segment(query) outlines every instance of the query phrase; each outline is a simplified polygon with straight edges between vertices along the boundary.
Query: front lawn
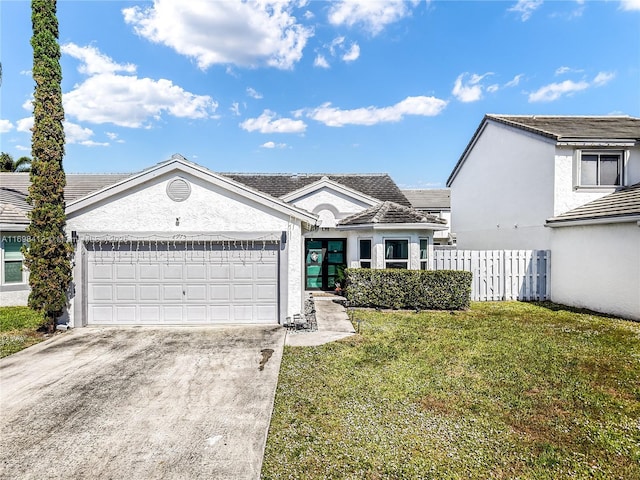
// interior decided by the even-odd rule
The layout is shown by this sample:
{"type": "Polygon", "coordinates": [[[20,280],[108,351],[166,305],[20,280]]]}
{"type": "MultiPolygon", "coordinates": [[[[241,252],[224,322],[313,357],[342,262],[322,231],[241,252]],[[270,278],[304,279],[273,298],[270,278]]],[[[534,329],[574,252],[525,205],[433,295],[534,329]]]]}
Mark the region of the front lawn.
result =
{"type": "Polygon", "coordinates": [[[553,304],[500,303],[474,303],[469,311],[420,313],[356,311],[355,318],[362,319],[360,335],[319,347],[285,349],[262,472],[263,478],[404,479],[530,478],[541,479],[640,479],[640,324],[587,313],[573,312],[553,304]]]}
{"type": "Polygon", "coordinates": [[[0,359],[37,343],[47,338],[39,328],[43,325],[44,320],[42,315],[26,307],[0,307],[0,359]]]}

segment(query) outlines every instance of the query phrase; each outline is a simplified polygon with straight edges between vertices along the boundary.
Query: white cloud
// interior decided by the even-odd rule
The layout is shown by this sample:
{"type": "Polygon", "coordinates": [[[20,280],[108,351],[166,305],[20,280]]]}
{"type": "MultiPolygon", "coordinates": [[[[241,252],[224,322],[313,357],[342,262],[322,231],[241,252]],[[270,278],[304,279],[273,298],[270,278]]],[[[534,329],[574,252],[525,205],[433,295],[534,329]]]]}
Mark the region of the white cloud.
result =
{"type": "Polygon", "coordinates": [[[15,145],[14,149],[21,151],[30,152],[31,150],[31,146],[15,145]]]}
{"type": "Polygon", "coordinates": [[[514,12],[519,13],[523,22],[527,21],[531,16],[535,10],[536,10],[543,4],[543,0],[518,0],[517,4],[507,10],[510,12],[514,12]]]}
{"type": "Polygon", "coordinates": [[[368,126],[381,123],[398,122],[408,115],[429,116],[435,116],[441,113],[446,106],[448,102],[434,97],[417,96],[407,98],[396,104],[388,107],[368,107],[349,110],[344,110],[334,107],[333,108],[329,102],[307,112],[307,116],[328,126],[337,127],[348,125],[364,125],[368,126]]]}
{"type": "Polygon", "coordinates": [[[112,141],[113,141],[117,143],[125,143],[125,141],[124,140],[119,138],[118,134],[111,132],[105,132],[106,136],[112,141]]]}
{"type": "Polygon", "coordinates": [[[166,79],[139,78],[134,75],[118,75],[116,71],[135,72],[135,65],[119,65],[93,47],[79,47],[68,43],[65,52],[82,61],[78,70],[90,75],[85,81],[74,86],[73,90],[63,95],[65,114],[80,121],[100,124],[107,123],[133,128],[148,126],[151,119],[160,119],[163,113],[177,117],[194,119],[209,118],[219,105],[208,95],[198,95],[188,92],[166,79]]]}
{"type": "Polygon", "coordinates": [[[599,72],[596,76],[593,81],[594,86],[602,86],[606,84],[614,78],[615,78],[615,73],[609,72],[599,72]]]}
{"type": "Polygon", "coordinates": [[[498,84],[491,84],[493,85],[489,85],[486,90],[490,93],[494,93],[498,91],[500,87],[499,86],[498,84]]]}
{"type": "Polygon", "coordinates": [[[464,73],[458,76],[454,84],[452,94],[460,101],[466,103],[474,102],[479,100],[482,98],[483,86],[480,82],[487,76],[491,75],[493,73],[489,72],[482,75],[473,74],[466,80],[468,73],[464,73]]]}
{"type": "Polygon", "coordinates": [[[640,0],[621,0],[621,9],[627,11],[640,10],[640,0]]]}
{"type": "Polygon", "coordinates": [[[90,129],[68,121],[65,121],[63,125],[65,134],[65,140],[67,144],[78,144],[91,147],[96,146],[107,146],[110,144],[106,142],[103,143],[97,142],[91,139],[95,133],[90,129]]]}
{"type": "Polygon", "coordinates": [[[240,114],[240,106],[238,102],[233,102],[231,107],[230,108],[231,112],[236,116],[239,116],[240,114]]]}
{"type": "Polygon", "coordinates": [[[556,100],[565,95],[570,95],[576,92],[584,90],[589,87],[589,83],[585,81],[574,82],[570,80],[566,80],[560,83],[552,83],[542,87],[529,95],[529,102],[548,102],[556,100]]]}
{"type": "Polygon", "coordinates": [[[34,124],[34,119],[31,115],[31,117],[27,117],[19,120],[16,123],[16,130],[20,132],[27,133],[31,133],[31,130],[34,124]]]}
{"type": "Polygon", "coordinates": [[[145,8],[135,6],[122,10],[125,22],[131,25],[137,34],[153,42],[163,44],[188,57],[194,58],[200,68],[204,70],[215,64],[233,64],[241,66],[258,66],[264,64],[283,69],[289,69],[300,60],[307,41],[313,34],[313,30],[298,23],[292,9],[301,4],[295,0],[266,0],[246,2],[234,1],[191,0],[187,1],[155,0],[153,6],[145,8]]]}
{"type": "Polygon", "coordinates": [[[265,110],[259,117],[246,120],[240,124],[241,128],[249,132],[258,131],[261,133],[300,133],[306,131],[306,124],[301,120],[295,120],[287,118],[280,118],[276,119],[276,114],[269,110],[265,110]]]}
{"type": "Polygon", "coordinates": [[[562,66],[555,70],[555,75],[558,76],[570,73],[580,73],[584,71],[585,70],[573,68],[566,66],[562,66]]]}
{"type": "Polygon", "coordinates": [[[569,96],[577,92],[585,90],[592,87],[600,87],[605,85],[615,77],[615,73],[609,72],[599,72],[594,78],[592,82],[582,80],[575,82],[571,80],[566,80],[559,83],[552,83],[542,87],[536,91],[529,94],[529,102],[547,102],[554,101],[564,96],[569,96]]]}
{"type": "Polygon", "coordinates": [[[266,142],[260,146],[261,148],[270,149],[278,148],[283,149],[281,148],[286,148],[287,145],[284,143],[276,143],[272,141],[267,141],[269,142],[266,142]]]}
{"type": "Polygon", "coordinates": [[[342,57],[342,58],[345,62],[349,62],[354,61],[360,56],[360,48],[358,44],[357,43],[353,43],[350,48],[342,57]]]}
{"type": "Polygon", "coordinates": [[[88,75],[93,75],[105,73],[114,73],[118,72],[135,73],[137,67],[132,64],[119,64],[115,62],[109,57],[103,54],[96,48],[92,46],[81,47],[73,43],[68,43],[61,46],[61,52],[77,59],[81,62],[78,68],[78,72],[88,75]]]}
{"type": "Polygon", "coordinates": [[[373,35],[377,35],[388,25],[398,21],[411,14],[412,10],[419,2],[419,0],[388,0],[384,1],[378,0],[339,0],[333,4],[329,12],[329,22],[334,25],[339,26],[344,25],[351,27],[358,25],[362,25],[367,31],[373,35]]]}
{"type": "Polygon", "coordinates": [[[503,85],[506,87],[514,87],[518,85],[519,85],[520,81],[524,76],[524,74],[518,74],[511,80],[503,85]]]}
{"type": "Polygon", "coordinates": [[[263,95],[254,89],[250,87],[249,87],[246,89],[247,95],[255,99],[262,99],[263,97],[263,95]]]}
{"type": "Polygon", "coordinates": [[[320,54],[318,55],[317,55],[314,61],[314,66],[322,68],[330,68],[330,66],[328,62],[324,56],[320,54]]]}
{"type": "Polygon", "coordinates": [[[0,133],[6,133],[10,131],[14,128],[14,126],[9,120],[1,119],[0,120],[0,133]]]}

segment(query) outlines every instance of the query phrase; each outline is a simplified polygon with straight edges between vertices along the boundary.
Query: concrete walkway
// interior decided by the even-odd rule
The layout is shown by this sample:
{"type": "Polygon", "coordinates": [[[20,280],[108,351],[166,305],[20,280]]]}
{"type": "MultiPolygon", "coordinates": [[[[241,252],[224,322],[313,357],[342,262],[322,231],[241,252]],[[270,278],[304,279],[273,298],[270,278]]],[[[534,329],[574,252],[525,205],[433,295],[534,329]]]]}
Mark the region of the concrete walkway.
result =
{"type": "Polygon", "coordinates": [[[354,327],[350,321],[343,304],[338,301],[343,298],[335,295],[322,292],[323,293],[313,293],[313,297],[315,305],[318,329],[314,331],[287,331],[285,341],[285,345],[294,346],[317,346],[351,336],[355,334],[354,327]]]}

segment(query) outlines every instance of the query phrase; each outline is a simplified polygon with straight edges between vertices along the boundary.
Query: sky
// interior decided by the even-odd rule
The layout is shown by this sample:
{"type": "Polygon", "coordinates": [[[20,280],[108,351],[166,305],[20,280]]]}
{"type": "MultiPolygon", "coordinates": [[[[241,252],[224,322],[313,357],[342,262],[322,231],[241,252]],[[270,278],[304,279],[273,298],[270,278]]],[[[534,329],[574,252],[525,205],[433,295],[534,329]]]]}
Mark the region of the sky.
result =
{"type": "MultiPolygon", "coordinates": [[[[64,164],[66,173],[134,173],[166,160],[176,153],[215,172],[316,173],[388,173],[401,188],[441,188],[485,114],[560,115],[640,115],[640,0],[566,1],[520,0],[504,1],[240,0],[58,1],[57,10],[59,24],[66,142],[64,164]]],[[[30,155],[33,94],[30,1],[2,0],[0,4],[0,59],[3,68],[0,89],[0,149],[16,158],[30,155]]]]}

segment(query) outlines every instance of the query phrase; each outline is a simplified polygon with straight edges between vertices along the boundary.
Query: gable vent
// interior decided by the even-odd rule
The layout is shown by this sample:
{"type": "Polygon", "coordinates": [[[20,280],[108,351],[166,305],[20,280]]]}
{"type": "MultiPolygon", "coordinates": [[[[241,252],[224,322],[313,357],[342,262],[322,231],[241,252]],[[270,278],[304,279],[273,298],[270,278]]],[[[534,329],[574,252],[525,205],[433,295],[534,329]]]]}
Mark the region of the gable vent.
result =
{"type": "Polygon", "coordinates": [[[172,200],[177,202],[181,202],[185,200],[190,196],[191,190],[190,184],[185,180],[181,178],[177,178],[169,182],[167,186],[167,194],[172,200]]]}

